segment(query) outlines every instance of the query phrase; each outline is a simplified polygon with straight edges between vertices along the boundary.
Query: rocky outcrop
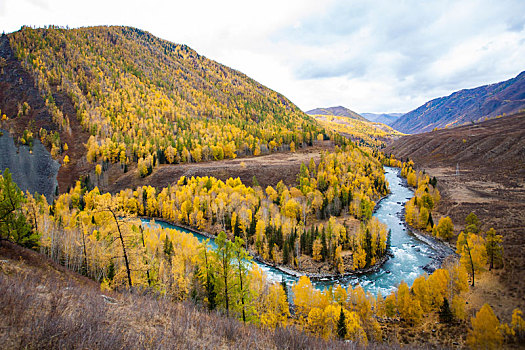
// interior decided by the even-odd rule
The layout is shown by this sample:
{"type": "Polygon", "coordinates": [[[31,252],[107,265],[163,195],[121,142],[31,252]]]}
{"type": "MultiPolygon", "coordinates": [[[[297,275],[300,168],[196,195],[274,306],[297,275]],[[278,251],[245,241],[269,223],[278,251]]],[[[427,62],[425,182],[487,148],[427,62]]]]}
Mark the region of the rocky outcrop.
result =
{"type": "Polygon", "coordinates": [[[0,136],[0,170],[4,171],[4,169],[9,168],[13,179],[23,191],[28,191],[32,193],[39,193],[45,195],[49,203],[51,203],[57,186],[57,174],[60,166],[58,162],[52,159],[50,154],[38,139],[34,139],[32,150],[27,146],[20,145],[20,146],[15,145],[14,141],[10,134],[6,131],[2,130],[4,136],[0,136]]]}

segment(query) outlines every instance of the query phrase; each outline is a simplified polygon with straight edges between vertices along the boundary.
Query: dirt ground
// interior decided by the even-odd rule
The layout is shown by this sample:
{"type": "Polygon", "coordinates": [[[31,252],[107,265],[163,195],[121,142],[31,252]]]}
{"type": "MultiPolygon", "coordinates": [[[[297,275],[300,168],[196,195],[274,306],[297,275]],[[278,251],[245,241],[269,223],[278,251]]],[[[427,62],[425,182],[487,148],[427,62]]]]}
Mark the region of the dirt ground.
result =
{"type": "Polygon", "coordinates": [[[182,176],[212,176],[224,180],[239,177],[245,185],[251,185],[254,176],[263,188],[270,185],[275,186],[281,179],[288,185],[294,184],[302,162],[307,165],[312,157],[318,164],[322,150],[333,150],[334,144],[329,141],[317,142],[313,147],[303,148],[294,153],[276,153],[254,157],[249,157],[208,162],[183,164],[161,165],[154,169],[153,173],[145,178],[140,178],[135,167],[131,168],[125,175],[118,165],[112,167],[107,173],[107,177],[99,186],[102,190],[114,193],[126,188],[134,188],[145,185],[150,185],[158,188],[162,188],[174,183],[182,176]]]}
{"type": "Polygon", "coordinates": [[[391,152],[401,159],[411,158],[418,168],[437,178],[442,198],[437,209],[440,214],[450,216],[454,222],[456,233],[463,229],[466,216],[471,212],[475,213],[482,224],[481,231],[486,231],[492,227],[503,236],[504,258],[504,268],[482,275],[469,296],[471,303],[479,309],[483,300],[489,303],[501,318],[507,321],[514,307],[525,309],[525,294],[523,290],[525,286],[525,112],[517,115],[492,120],[477,124],[430,133],[407,136],[387,146],[387,153],[391,152]]]}

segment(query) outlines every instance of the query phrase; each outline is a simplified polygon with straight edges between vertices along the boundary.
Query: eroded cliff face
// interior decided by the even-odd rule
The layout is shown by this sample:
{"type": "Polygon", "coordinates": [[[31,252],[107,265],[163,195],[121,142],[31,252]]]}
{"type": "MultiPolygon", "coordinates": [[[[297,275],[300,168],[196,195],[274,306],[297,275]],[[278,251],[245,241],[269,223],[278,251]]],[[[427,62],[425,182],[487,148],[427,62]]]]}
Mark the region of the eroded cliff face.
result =
{"type": "Polygon", "coordinates": [[[0,130],[4,133],[0,138],[0,168],[2,172],[9,167],[13,179],[23,191],[36,192],[45,195],[49,203],[51,203],[58,185],[57,178],[58,171],[60,167],[59,163],[52,158],[50,154],[38,139],[34,139],[32,149],[28,146],[22,145],[16,146],[12,137],[6,130],[0,130]]]}
{"type": "MultiPolygon", "coordinates": [[[[61,163],[66,153],[70,161],[67,167],[60,167],[57,177],[60,193],[66,192],[82,176],[93,170],[95,165],[87,162],[85,156],[85,145],[89,137],[89,133],[83,130],[76,116],[76,110],[69,96],[56,85],[50,85],[52,96],[56,105],[65,116],[69,118],[70,124],[68,129],[61,128],[54,122],[50,112],[33,76],[27,71],[16,57],[10,44],[8,35],[2,35],[0,39],[0,58],[4,58],[4,65],[0,70],[0,103],[1,115],[5,114],[9,119],[0,121],[0,127],[9,131],[16,140],[26,130],[32,131],[35,139],[39,137],[39,130],[46,129],[48,133],[59,132],[61,145],[68,144],[69,150],[60,154],[55,159],[61,163]],[[19,115],[18,110],[26,102],[30,108],[28,113],[19,115]]],[[[52,192],[56,191],[54,186],[52,192]]]]}

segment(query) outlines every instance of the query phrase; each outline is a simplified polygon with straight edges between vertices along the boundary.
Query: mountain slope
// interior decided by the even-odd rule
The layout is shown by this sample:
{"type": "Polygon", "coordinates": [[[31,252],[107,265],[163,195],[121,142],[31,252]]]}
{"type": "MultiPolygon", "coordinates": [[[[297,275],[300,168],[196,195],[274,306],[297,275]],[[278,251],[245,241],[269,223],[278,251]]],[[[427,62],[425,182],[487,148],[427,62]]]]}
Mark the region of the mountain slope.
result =
{"type": "Polygon", "coordinates": [[[390,126],[404,133],[419,133],[449,126],[455,126],[470,122],[474,122],[500,115],[513,113],[525,108],[525,71],[514,78],[503,82],[483,86],[472,89],[467,89],[456,92],[446,97],[438,98],[430,101],[401,117],[390,126]]]}
{"type": "Polygon", "coordinates": [[[387,142],[397,139],[405,134],[401,133],[384,124],[376,122],[371,122],[367,120],[363,121],[351,118],[345,117],[325,115],[314,115],[314,117],[321,125],[338,133],[345,137],[350,139],[358,145],[366,147],[374,147],[381,148],[385,146],[387,142]]]}
{"type": "Polygon", "coordinates": [[[305,112],[309,115],[337,116],[346,117],[363,121],[367,120],[357,113],[349,109],[342,106],[336,106],[338,107],[318,108],[305,112]]]}
{"type": "MultiPolygon", "coordinates": [[[[78,120],[83,129],[92,135],[85,151],[88,161],[125,164],[143,161],[143,168],[149,169],[156,163],[172,163],[219,159],[267,152],[271,148],[286,146],[294,141],[298,146],[311,141],[319,130],[315,121],[301,111],[282,95],[265,87],[243,74],[200,55],[189,47],[168,42],[138,29],[126,27],[89,27],[71,30],[58,28],[36,29],[25,27],[19,31],[8,35],[10,46],[26,71],[30,72],[61,134],[70,134],[74,119],[78,120]],[[72,108],[63,109],[61,101],[56,98],[57,92],[61,92],[72,101],[72,108]]],[[[68,152],[58,145],[58,158],[63,158],[68,152]]]]}
{"type": "Polygon", "coordinates": [[[361,113],[361,115],[369,121],[382,123],[390,126],[398,119],[404,114],[402,113],[384,113],[380,114],[372,113],[361,113]]]}

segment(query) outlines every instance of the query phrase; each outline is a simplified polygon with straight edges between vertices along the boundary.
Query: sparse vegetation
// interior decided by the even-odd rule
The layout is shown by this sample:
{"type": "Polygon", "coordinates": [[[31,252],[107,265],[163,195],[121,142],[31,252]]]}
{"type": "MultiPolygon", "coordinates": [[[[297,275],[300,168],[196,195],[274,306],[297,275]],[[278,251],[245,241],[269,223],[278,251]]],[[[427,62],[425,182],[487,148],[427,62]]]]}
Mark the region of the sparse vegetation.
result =
{"type": "MultiPolygon", "coordinates": [[[[0,264],[0,294],[2,298],[0,309],[0,324],[3,330],[0,334],[0,343],[4,349],[22,348],[29,349],[48,349],[65,348],[69,349],[164,348],[178,349],[219,348],[253,349],[272,348],[303,349],[355,349],[357,345],[331,340],[325,340],[307,334],[292,326],[267,329],[248,324],[244,325],[236,319],[226,317],[218,312],[208,312],[189,302],[176,302],[138,291],[131,293],[101,292],[96,284],[79,276],[60,271],[60,267],[30,253],[20,252],[18,248],[0,248],[3,260],[8,249],[16,252],[16,260],[4,260],[0,264]],[[17,261],[19,255],[25,256],[25,261],[17,261]]],[[[387,346],[374,345],[370,348],[383,349],[387,346]]]]}

